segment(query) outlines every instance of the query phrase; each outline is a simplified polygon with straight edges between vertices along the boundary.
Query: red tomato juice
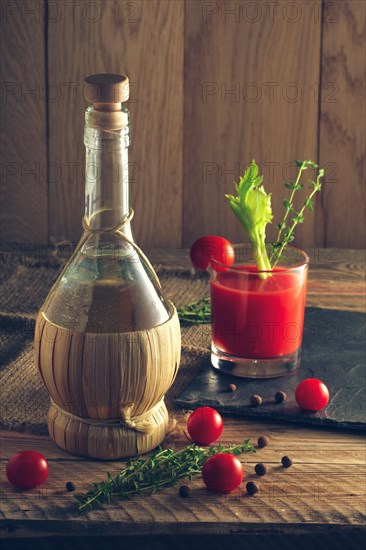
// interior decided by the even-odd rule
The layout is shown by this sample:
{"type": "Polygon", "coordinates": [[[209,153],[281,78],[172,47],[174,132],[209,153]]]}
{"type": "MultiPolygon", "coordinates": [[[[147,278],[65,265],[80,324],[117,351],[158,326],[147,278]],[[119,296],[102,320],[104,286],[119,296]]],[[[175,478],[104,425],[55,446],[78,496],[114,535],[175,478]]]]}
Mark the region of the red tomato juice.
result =
{"type": "Polygon", "coordinates": [[[274,358],[293,354],[300,348],[302,338],[306,293],[307,269],[303,265],[290,271],[279,267],[274,268],[273,273],[265,280],[259,277],[255,266],[242,265],[230,270],[213,273],[211,280],[212,332],[213,343],[220,351],[234,356],[257,359],[274,358]]]}

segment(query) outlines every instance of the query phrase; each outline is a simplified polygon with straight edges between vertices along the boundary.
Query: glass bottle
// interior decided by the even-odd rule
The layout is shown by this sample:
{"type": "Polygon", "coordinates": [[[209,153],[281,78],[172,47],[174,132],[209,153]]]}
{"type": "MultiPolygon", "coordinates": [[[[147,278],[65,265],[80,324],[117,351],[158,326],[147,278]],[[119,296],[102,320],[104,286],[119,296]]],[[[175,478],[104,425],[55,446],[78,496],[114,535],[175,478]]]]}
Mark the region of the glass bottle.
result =
{"type": "Polygon", "coordinates": [[[38,315],[35,339],[36,362],[52,400],[48,418],[49,433],[61,447],[73,453],[100,458],[117,458],[147,451],[159,444],[166,433],[168,416],[163,399],[175,377],[179,365],[180,351],[180,336],[179,323],[174,305],[165,297],[156,274],[147,258],[135,243],[131,227],[133,212],[129,207],[128,148],[130,144],[129,113],[123,103],[128,99],[128,78],[122,75],[100,74],[86,78],[85,97],[94,104],[86,109],[84,139],[86,150],[84,233],[74,253],[50,292],[38,315]]]}

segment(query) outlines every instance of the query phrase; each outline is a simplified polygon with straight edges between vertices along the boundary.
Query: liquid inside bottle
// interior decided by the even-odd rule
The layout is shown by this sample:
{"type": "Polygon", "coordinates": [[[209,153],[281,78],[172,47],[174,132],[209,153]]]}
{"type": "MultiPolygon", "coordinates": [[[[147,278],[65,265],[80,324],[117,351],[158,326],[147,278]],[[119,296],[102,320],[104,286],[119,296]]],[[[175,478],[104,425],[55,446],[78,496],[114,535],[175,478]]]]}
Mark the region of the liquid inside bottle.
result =
{"type": "Polygon", "coordinates": [[[155,279],[151,274],[150,268],[132,247],[117,236],[109,235],[107,236],[93,236],[83,245],[60,279],[53,292],[52,296],[43,309],[44,315],[49,321],[62,327],[79,331],[102,333],[129,332],[151,328],[166,322],[172,312],[170,304],[164,296],[155,279]]]}

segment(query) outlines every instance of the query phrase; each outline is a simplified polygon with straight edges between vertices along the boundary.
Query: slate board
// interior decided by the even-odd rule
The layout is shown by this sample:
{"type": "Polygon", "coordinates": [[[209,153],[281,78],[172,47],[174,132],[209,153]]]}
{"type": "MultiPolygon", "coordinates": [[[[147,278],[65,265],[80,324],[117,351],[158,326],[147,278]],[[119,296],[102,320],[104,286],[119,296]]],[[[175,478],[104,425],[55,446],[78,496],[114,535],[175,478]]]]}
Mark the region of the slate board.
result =
{"type": "Polygon", "coordinates": [[[339,428],[366,431],[366,348],[365,344],[366,326],[366,314],[354,312],[315,308],[306,308],[301,363],[300,368],[294,373],[286,377],[259,380],[245,379],[222,373],[213,368],[210,363],[202,371],[175,400],[178,406],[193,410],[199,406],[210,406],[220,411],[245,417],[262,418],[339,428]],[[294,395],[296,387],[300,381],[310,377],[320,378],[327,386],[330,393],[330,400],[326,408],[318,412],[310,412],[301,410],[296,403],[294,395]],[[251,407],[249,400],[253,393],[261,395],[264,403],[259,407],[251,407]],[[281,390],[287,393],[287,400],[281,404],[277,404],[274,399],[274,393],[281,390]],[[233,382],[237,387],[236,392],[228,392],[226,386],[233,382]]]}

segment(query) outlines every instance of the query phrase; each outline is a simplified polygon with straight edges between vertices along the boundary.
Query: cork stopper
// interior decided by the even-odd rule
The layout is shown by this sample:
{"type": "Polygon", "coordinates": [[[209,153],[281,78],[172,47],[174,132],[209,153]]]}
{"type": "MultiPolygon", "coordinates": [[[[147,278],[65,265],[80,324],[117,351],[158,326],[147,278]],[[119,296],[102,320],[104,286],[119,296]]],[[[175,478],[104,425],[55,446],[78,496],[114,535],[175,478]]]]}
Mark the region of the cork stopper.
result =
{"type": "Polygon", "coordinates": [[[121,74],[105,73],[95,74],[85,77],[84,97],[87,102],[92,104],[94,109],[98,111],[117,111],[121,109],[121,103],[127,101],[129,97],[129,80],[127,76],[121,74]]]}

